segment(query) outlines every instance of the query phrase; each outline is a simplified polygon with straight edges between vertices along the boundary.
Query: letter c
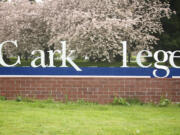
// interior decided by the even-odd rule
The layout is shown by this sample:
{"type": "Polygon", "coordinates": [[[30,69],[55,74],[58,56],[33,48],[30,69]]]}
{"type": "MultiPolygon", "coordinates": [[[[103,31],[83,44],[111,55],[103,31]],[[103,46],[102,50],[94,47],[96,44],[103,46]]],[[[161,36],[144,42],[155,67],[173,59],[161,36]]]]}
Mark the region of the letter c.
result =
{"type": "Polygon", "coordinates": [[[18,55],[18,58],[15,64],[10,65],[6,64],[4,60],[3,59],[3,50],[2,52],[3,46],[7,43],[11,43],[16,47],[18,47],[17,41],[6,41],[0,44],[0,64],[5,67],[12,67],[18,65],[16,64],[21,64],[20,58],[18,55]]]}

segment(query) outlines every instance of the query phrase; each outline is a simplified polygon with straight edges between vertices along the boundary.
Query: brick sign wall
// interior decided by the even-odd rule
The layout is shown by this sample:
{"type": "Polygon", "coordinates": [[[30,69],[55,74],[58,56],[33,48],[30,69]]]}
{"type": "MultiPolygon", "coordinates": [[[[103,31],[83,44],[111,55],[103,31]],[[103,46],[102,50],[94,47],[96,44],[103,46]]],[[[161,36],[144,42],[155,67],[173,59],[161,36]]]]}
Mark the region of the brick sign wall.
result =
{"type": "Polygon", "coordinates": [[[16,99],[17,96],[27,97],[31,98],[44,99],[52,98],[56,100],[63,101],[67,100],[74,101],[81,99],[86,101],[102,103],[103,104],[112,102],[115,97],[137,98],[145,102],[159,102],[161,95],[169,99],[174,102],[180,102],[180,79],[164,78],[166,79],[150,78],[133,78],[111,77],[103,77],[105,78],[99,77],[0,77],[0,95],[8,98],[9,99],[16,99]]]}

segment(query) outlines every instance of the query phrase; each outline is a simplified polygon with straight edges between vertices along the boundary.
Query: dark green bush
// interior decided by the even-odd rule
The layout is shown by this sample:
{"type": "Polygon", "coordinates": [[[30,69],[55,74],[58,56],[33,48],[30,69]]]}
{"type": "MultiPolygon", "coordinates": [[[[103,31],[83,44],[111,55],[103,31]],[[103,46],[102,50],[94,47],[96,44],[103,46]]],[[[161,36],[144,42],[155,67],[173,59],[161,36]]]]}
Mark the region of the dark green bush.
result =
{"type": "Polygon", "coordinates": [[[8,99],[4,96],[0,96],[0,100],[3,101],[7,100],[8,99]]]}
{"type": "Polygon", "coordinates": [[[129,104],[134,105],[132,104],[137,105],[143,105],[144,103],[138,99],[136,98],[128,98],[127,101],[129,104]]]}
{"type": "Polygon", "coordinates": [[[113,101],[113,105],[118,105],[129,106],[130,105],[126,100],[125,98],[119,98],[115,97],[113,101]]]}
{"type": "Polygon", "coordinates": [[[21,96],[17,96],[16,99],[17,102],[21,102],[22,101],[22,97],[21,96]]]}
{"type": "Polygon", "coordinates": [[[169,105],[170,103],[171,105],[171,101],[168,99],[163,97],[160,99],[159,106],[161,107],[165,107],[169,105]]]}
{"type": "Polygon", "coordinates": [[[22,98],[22,101],[25,102],[32,102],[30,103],[34,102],[34,100],[30,98],[22,98]]]}
{"type": "Polygon", "coordinates": [[[82,99],[78,100],[77,101],[78,104],[84,104],[82,105],[87,104],[89,103],[82,99]]]}
{"type": "Polygon", "coordinates": [[[84,105],[92,105],[99,104],[97,102],[93,102],[85,101],[84,99],[80,99],[76,101],[77,104],[84,105]]]}
{"type": "Polygon", "coordinates": [[[55,102],[53,98],[48,98],[48,99],[44,101],[47,103],[54,103],[55,102]]]}

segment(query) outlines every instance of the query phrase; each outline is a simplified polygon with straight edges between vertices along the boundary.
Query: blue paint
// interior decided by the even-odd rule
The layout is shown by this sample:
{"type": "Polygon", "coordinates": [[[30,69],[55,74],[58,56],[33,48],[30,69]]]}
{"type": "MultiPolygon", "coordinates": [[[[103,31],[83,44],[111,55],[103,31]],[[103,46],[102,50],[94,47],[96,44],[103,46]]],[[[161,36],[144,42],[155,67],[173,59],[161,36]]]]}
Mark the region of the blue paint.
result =
{"type": "MultiPolygon", "coordinates": [[[[0,75],[40,75],[44,76],[48,75],[55,76],[94,76],[150,76],[153,78],[154,78],[153,73],[154,68],[146,68],[130,67],[126,68],[116,67],[81,67],[82,71],[80,72],[76,71],[73,67],[68,67],[64,68],[60,67],[50,68],[43,68],[21,67],[9,67],[11,68],[4,67],[0,67],[0,75]]],[[[180,69],[172,68],[170,68],[170,74],[168,77],[168,78],[172,78],[172,76],[180,76],[180,69]]],[[[165,71],[161,70],[158,70],[158,76],[163,76],[165,75],[165,71]]]]}

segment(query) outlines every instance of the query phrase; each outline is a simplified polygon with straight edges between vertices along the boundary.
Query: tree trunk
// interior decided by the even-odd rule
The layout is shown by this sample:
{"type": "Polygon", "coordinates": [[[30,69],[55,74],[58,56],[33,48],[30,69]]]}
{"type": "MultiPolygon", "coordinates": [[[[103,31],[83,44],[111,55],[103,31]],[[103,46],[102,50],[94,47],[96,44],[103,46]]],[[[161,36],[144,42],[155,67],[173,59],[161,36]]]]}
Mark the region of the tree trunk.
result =
{"type": "Polygon", "coordinates": [[[49,52],[48,54],[49,48],[47,46],[44,50],[45,56],[45,64],[48,65],[49,65],[49,52]]]}
{"type": "Polygon", "coordinates": [[[131,52],[129,50],[128,55],[128,64],[132,63],[131,62],[131,52]]]}

